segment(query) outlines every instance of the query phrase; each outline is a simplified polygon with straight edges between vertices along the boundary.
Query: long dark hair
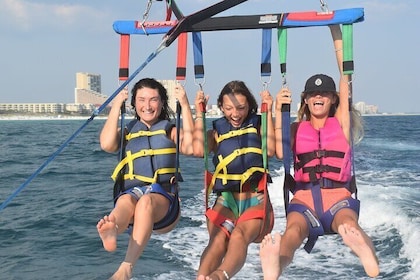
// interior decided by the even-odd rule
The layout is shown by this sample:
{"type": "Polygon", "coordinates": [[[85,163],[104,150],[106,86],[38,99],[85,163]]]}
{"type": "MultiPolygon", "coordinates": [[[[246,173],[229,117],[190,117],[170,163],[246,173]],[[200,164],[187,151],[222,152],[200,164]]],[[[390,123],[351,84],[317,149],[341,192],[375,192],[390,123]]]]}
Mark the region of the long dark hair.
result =
{"type": "Polygon", "coordinates": [[[135,107],[135,102],[136,98],[137,90],[144,88],[157,89],[161,100],[163,105],[161,112],[158,118],[160,120],[170,120],[172,116],[173,117],[174,117],[174,113],[170,108],[168,104],[168,98],[167,91],[163,85],[159,82],[156,80],[152,78],[143,78],[136,83],[132,89],[131,94],[132,92],[131,105],[132,107],[135,112],[136,119],[140,120],[140,118],[137,113],[135,107]]]}
{"type": "Polygon", "coordinates": [[[248,117],[253,114],[257,113],[258,107],[258,105],[255,98],[249,89],[245,84],[243,81],[235,80],[226,84],[221,91],[218,98],[217,103],[219,109],[222,109],[223,102],[223,98],[225,95],[232,94],[241,94],[245,96],[249,105],[249,108],[248,117]]]}

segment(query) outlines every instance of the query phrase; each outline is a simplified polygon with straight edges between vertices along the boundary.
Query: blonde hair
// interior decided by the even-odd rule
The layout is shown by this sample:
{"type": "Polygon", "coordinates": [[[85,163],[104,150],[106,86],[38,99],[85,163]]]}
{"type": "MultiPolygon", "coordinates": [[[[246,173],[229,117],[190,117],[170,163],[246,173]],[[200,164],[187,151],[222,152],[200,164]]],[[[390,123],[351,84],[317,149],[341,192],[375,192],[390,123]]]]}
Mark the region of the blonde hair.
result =
{"type": "MultiPolygon", "coordinates": [[[[364,125],[363,120],[359,111],[351,104],[350,116],[351,128],[351,135],[353,144],[358,144],[363,139],[364,135],[364,125]]],[[[296,122],[306,121],[310,121],[311,114],[307,105],[305,101],[305,93],[301,93],[301,101],[299,109],[297,115],[296,122]]],[[[334,117],[336,111],[339,104],[339,95],[340,94],[336,93],[337,100],[330,108],[328,116],[330,117],[334,117]]]]}

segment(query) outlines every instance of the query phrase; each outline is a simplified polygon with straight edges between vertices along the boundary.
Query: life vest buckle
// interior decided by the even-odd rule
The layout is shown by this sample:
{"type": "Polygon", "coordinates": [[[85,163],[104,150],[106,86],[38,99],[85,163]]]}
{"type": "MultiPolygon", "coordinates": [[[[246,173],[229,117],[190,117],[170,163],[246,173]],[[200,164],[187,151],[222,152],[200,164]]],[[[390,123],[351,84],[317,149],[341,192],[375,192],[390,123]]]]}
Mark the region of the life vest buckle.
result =
{"type": "Polygon", "coordinates": [[[315,173],[319,173],[328,172],[328,170],[327,166],[323,165],[317,165],[313,167],[315,168],[314,169],[315,173]]]}
{"type": "Polygon", "coordinates": [[[325,157],[326,153],[326,150],[316,150],[315,152],[315,156],[316,158],[320,158],[325,157]]]}

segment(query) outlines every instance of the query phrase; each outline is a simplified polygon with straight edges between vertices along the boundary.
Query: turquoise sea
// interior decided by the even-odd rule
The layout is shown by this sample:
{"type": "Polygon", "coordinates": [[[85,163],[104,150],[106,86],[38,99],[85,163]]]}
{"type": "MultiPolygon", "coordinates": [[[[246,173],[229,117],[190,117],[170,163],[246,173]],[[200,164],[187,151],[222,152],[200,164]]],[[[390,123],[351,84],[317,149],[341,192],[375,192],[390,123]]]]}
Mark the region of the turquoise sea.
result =
{"type": "MultiPolygon", "coordinates": [[[[25,183],[39,167],[43,165],[71,135],[87,122],[83,120],[0,120],[0,203],[4,202],[12,193],[24,184],[24,187],[0,213],[0,279],[107,279],[116,270],[124,256],[128,238],[126,234],[120,236],[118,250],[111,254],[103,249],[95,227],[98,220],[112,209],[112,182],[110,175],[117,161],[117,155],[108,154],[100,150],[98,136],[104,120],[95,119],[29,183],[25,183]]],[[[365,116],[365,138],[356,148],[356,171],[361,207],[360,223],[372,238],[380,261],[381,274],[378,279],[398,279],[416,280],[420,274],[420,119],[419,115],[403,115],[399,116],[365,116]]],[[[154,235],[134,271],[135,279],[194,279],[201,253],[206,245],[208,237],[205,225],[202,180],[204,165],[203,159],[181,156],[181,166],[185,182],[181,184],[182,219],[174,231],[164,235],[154,235]]],[[[357,259],[342,243],[337,235],[320,238],[311,254],[307,254],[303,249],[297,251],[293,264],[285,271],[283,279],[368,279],[357,259]]],[[[285,226],[282,192],[283,174],[282,162],[272,158],[269,163],[274,182],[268,187],[276,213],[275,230],[282,231],[285,226]]],[[[262,279],[257,244],[251,244],[246,264],[234,279],[262,279]]]]}

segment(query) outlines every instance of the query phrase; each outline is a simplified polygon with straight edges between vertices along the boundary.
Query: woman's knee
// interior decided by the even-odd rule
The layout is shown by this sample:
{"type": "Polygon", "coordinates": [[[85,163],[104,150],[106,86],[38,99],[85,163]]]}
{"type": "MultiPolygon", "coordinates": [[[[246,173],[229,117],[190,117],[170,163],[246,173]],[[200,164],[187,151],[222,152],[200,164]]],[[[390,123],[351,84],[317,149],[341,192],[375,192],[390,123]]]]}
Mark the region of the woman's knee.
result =
{"type": "Polygon", "coordinates": [[[136,203],[135,199],[130,195],[128,194],[123,194],[117,199],[116,203],[116,207],[121,206],[135,205],[136,203]]]}
{"type": "Polygon", "coordinates": [[[121,216],[132,216],[134,213],[136,205],[136,200],[130,195],[126,194],[119,197],[112,212],[114,215],[121,216]]]}
{"type": "Polygon", "coordinates": [[[309,228],[306,220],[303,216],[303,215],[297,212],[292,212],[288,214],[285,234],[288,233],[292,234],[302,240],[306,238],[309,234],[309,228]]]}
{"type": "Polygon", "coordinates": [[[339,226],[343,224],[347,224],[353,227],[360,228],[359,224],[358,223],[358,217],[357,213],[353,211],[354,210],[347,208],[345,208],[338,211],[333,220],[332,225],[332,229],[337,232],[339,226]]]}
{"type": "Polygon", "coordinates": [[[153,204],[152,197],[149,195],[144,195],[137,201],[136,208],[137,209],[150,210],[148,209],[153,208],[152,205],[153,204]]]}
{"type": "Polygon", "coordinates": [[[221,231],[214,232],[210,237],[208,245],[211,247],[219,248],[222,250],[226,250],[227,246],[229,240],[225,232],[221,231]]]}
{"type": "Polygon", "coordinates": [[[232,240],[240,240],[244,241],[245,237],[245,233],[241,227],[236,226],[232,232],[230,238],[232,240]]]}
{"type": "Polygon", "coordinates": [[[146,194],[141,197],[137,202],[135,209],[135,216],[142,217],[150,217],[155,224],[160,221],[167,215],[170,205],[169,200],[163,196],[159,194],[146,194]]]}
{"type": "Polygon", "coordinates": [[[230,239],[233,240],[238,240],[243,243],[248,244],[252,243],[258,236],[260,233],[260,229],[262,225],[262,220],[260,219],[252,219],[254,220],[245,221],[240,223],[236,225],[234,230],[232,232],[230,239]]]}

